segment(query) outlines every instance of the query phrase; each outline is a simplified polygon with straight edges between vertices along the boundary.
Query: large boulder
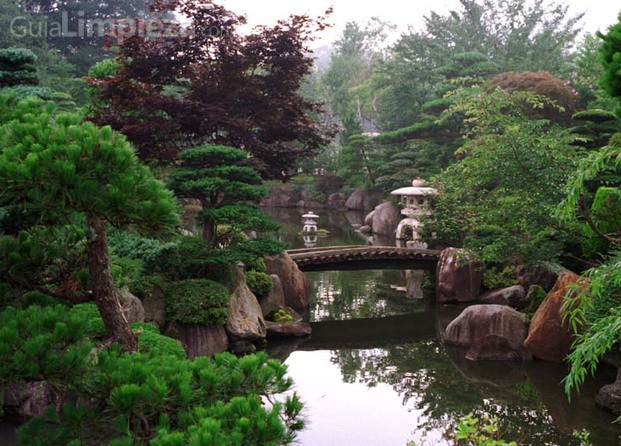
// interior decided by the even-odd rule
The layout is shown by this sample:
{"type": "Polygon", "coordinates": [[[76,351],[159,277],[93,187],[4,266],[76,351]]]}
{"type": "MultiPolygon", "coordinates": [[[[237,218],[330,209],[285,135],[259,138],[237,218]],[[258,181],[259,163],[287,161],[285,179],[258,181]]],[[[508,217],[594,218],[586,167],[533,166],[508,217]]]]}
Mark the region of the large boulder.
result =
{"type": "Polygon", "coordinates": [[[166,302],[164,292],[161,287],[155,286],[151,292],[145,294],[142,299],[142,303],[144,308],[144,318],[145,322],[150,322],[156,324],[159,328],[163,328],[166,323],[166,302]]]}
{"type": "Polygon", "coordinates": [[[524,308],[528,305],[528,301],[526,299],[526,293],[524,289],[521,285],[516,285],[509,287],[491,291],[484,294],[480,297],[480,302],[484,304],[491,304],[506,305],[516,309],[520,309],[524,308]]]}
{"type": "Polygon", "coordinates": [[[469,354],[470,358],[504,360],[518,360],[527,359],[523,353],[522,346],[527,333],[527,327],[525,315],[507,306],[501,305],[475,305],[467,308],[454,320],[447,326],[444,341],[449,344],[470,347],[475,347],[469,354]]]}
{"type": "Polygon", "coordinates": [[[369,210],[373,209],[381,202],[383,198],[383,194],[381,191],[373,190],[355,190],[350,196],[345,203],[345,208],[349,210],[369,210]]]}
{"type": "Polygon", "coordinates": [[[2,406],[11,408],[20,416],[26,418],[42,415],[45,409],[49,406],[53,405],[59,412],[62,404],[62,396],[54,386],[45,381],[36,381],[34,382],[20,382],[7,386],[2,393],[2,406]]]}
{"type": "Polygon", "coordinates": [[[365,219],[365,225],[370,226],[372,231],[375,234],[388,235],[393,235],[395,232],[398,225],[401,220],[400,210],[394,203],[388,202],[379,204],[371,213],[369,213],[365,219]]]}
{"type": "Polygon", "coordinates": [[[286,252],[281,257],[271,256],[266,256],[264,259],[267,273],[277,275],[280,279],[284,292],[285,300],[285,304],[297,310],[304,311],[310,306],[310,283],[308,279],[286,252]]]}
{"type": "Polygon", "coordinates": [[[560,274],[564,272],[568,272],[570,271],[559,265],[551,263],[545,263],[538,266],[527,268],[523,266],[518,267],[517,274],[519,283],[527,290],[534,285],[539,285],[547,292],[551,290],[555,284],[560,274]]]}
{"type": "Polygon", "coordinates": [[[595,399],[596,403],[600,406],[617,413],[621,413],[621,369],[619,368],[616,380],[614,383],[602,387],[599,391],[595,399]]]}
{"type": "Polygon", "coordinates": [[[330,195],[329,195],[327,204],[329,208],[334,209],[339,209],[344,207],[346,199],[345,195],[342,193],[334,193],[330,195]]]}
{"type": "Polygon", "coordinates": [[[441,254],[437,265],[436,274],[436,297],[439,303],[458,302],[470,302],[475,300],[479,297],[483,276],[483,265],[479,262],[473,260],[471,254],[462,249],[452,248],[446,248],[441,254]]]}
{"type": "Polygon", "coordinates": [[[233,282],[230,288],[232,291],[229,302],[228,309],[228,317],[226,328],[228,334],[232,341],[252,341],[266,338],[266,327],[261,306],[255,296],[246,284],[243,272],[237,267],[233,267],[233,282]]]}
{"type": "Polygon", "coordinates": [[[297,207],[299,202],[302,198],[301,191],[292,189],[284,188],[276,188],[271,191],[270,196],[266,198],[262,201],[262,205],[268,207],[297,207]]]}
{"type": "Polygon", "coordinates": [[[125,317],[129,323],[141,322],[145,322],[145,310],[141,300],[130,292],[126,286],[118,290],[118,295],[125,317]]]}
{"type": "Polygon", "coordinates": [[[166,334],[179,340],[183,346],[189,358],[194,358],[200,356],[211,356],[226,351],[229,346],[229,339],[226,330],[224,326],[217,326],[209,327],[201,325],[191,324],[184,324],[175,322],[171,322],[168,327],[166,334]]]}
{"type": "Polygon", "coordinates": [[[466,355],[467,359],[475,361],[510,361],[519,362],[532,360],[532,354],[521,345],[517,347],[513,346],[506,337],[495,334],[490,334],[476,339],[470,347],[466,355]]]}
{"type": "Polygon", "coordinates": [[[574,338],[574,334],[567,321],[563,322],[564,313],[563,308],[565,301],[564,297],[572,286],[578,283],[582,278],[576,274],[571,272],[563,272],[558,278],[556,283],[534,315],[530,324],[528,336],[524,345],[532,354],[535,358],[547,361],[561,363],[569,353],[574,338]]]}
{"type": "Polygon", "coordinates": [[[311,327],[309,323],[303,322],[290,322],[282,323],[266,321],[267,331],[267,339],[277,339],[303,337],[309,336],[311,333],[311,327]]]}
{"type": "Polygon", "coordinates": [[[272,313],[284,307],[285,305],[284,289],[279,276],[272,274],[273,288],[267,295],[259,298],[259,302],[261,307],[264,318],[268,317],[272,313]]]}

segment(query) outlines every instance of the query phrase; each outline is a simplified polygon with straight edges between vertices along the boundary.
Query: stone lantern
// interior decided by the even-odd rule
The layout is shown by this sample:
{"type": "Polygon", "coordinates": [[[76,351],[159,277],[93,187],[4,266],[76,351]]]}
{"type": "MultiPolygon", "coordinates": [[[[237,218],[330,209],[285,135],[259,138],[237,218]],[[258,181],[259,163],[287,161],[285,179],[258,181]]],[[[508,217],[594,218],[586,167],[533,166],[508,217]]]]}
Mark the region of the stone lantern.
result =
{"type": "MultiPolygon", "coordinates": [[[[412,240],[416,242],[419,238],[418,234],[421,226],[420,216],[425,215],[430,215],[431,212],[428,205],[428,200],[430,196],[437,194],[436,189],[427,186],[426,182],[420,179],[415,179],[412,183],[412,187],[404,187],[391,192],[391,194],[401,197],[403,208],[400,213],[405,217],[399,224],[396,233],[397,240],[403,240],[407,238],[407,231],[410,230],[412,235],[412,240]]],[[[418,243],[419,247],[423,247],[424,243],[418,243]]]]}
{"type": "Polygon", "coordinates": [[[318,233],[317,220],[320,217],[311,211],[309,213],[302,215],[304,225],[302,231],[304,233],[318,233]]]}

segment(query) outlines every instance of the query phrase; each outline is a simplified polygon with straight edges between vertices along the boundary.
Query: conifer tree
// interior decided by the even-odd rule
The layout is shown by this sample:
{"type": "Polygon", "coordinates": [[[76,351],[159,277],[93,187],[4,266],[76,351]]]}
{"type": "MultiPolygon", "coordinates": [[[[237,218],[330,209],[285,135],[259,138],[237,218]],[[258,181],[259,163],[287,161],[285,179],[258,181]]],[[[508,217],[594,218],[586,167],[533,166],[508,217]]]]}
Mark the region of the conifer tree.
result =
{"type": "MultiPolygon", "coordinates": [[[[111,277],[106,230],[107,223],[119,227],[130,226],[144,230],[161,231],[175,226],[178,221],[175,203],[171,193],[154,177],[147,167],[140,164],[133,150],[124,138],[109,127],[99,128],[91,123],[83,122],[80,116],[75,114],[54,115],[54,105],[31,98],[13,105],[15,118],[0,128],[3,151],[0,155],[0,206],[18,206],[40,217],[41,221],[67,221],[79,214],[85,218],[87,233],[87,256],[92,295],[112,339],[121,343],[127,351],[136,351],[138,344],[122,311],[117,293],[111,277]]],[[[1,107],[10,105],[11,101],[0,101],[0,114],[9,114],[1,107]]]]}
{"type": "Polygon", "coordinates": [[[200,216],[203,222],[203,238],[208,241],[215,247],[218,243],[218,226],[227,226],[234,230],[258,230],[273,229],[274,225],[260,210],[256,205],[261,198],[267,196],[267,190],[263,187],[260,174],[250,166],[243,164],[249,161],[248,153],[242,150],[225,146],[206,145],[184,150],[179,154],[182,161],[181,167],[172,172],[169,178],[169,187],[180,197],[198,199],[203,207],[200,216]]]}

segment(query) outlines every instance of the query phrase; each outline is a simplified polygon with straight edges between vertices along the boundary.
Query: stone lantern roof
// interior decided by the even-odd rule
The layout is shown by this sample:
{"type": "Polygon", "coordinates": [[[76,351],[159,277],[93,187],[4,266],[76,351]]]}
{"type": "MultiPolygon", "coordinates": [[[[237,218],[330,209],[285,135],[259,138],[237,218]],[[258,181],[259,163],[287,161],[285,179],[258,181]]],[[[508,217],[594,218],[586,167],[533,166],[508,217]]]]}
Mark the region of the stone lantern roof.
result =
{"type": "Polygon", "coordinates": [[[437,194],[437,190],[431,187],[427,187],[427,183],[421,179],[416,179],[412,182],[412,186],[398,189],[391,192],[391,195],[404,196],[424,196],[433,195],[437,194]]]}

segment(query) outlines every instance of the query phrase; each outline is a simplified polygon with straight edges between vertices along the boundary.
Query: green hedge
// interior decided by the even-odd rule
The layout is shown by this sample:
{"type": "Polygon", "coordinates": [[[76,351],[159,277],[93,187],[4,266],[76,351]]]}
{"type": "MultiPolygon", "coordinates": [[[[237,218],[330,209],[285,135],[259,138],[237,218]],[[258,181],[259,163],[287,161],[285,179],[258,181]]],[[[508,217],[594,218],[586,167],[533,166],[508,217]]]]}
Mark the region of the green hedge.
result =
{"type": "Polygon", "coordinates": [[[166,310],[168,319],[176,322],[209,326],[220,326],[226,324],[228,315],[229,291],[225,286],[213,281],[196,279],[170,283],[166,288],[166,310]]]}
{"type": "Polygon", "coordinates": [[[272,277],[268,274],[262,272],[252,271],[248,271],[245,275],[246,282],[251,291],[258,297],[266,296],[272,291],[274,286],[272,277]]]}

